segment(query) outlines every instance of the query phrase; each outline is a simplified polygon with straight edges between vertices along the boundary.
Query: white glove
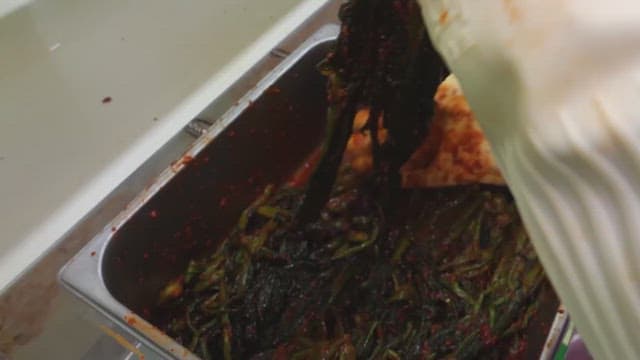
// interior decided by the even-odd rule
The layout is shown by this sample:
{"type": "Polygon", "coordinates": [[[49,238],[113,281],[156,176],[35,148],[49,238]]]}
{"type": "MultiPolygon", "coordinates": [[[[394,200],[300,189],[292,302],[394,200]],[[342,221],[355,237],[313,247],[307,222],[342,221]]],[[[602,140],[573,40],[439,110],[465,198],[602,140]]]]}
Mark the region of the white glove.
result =
{"type": "Polygon", "coordinates": [[[640,359],[640,236],[640,0],[419,0],[434,44],[459,80],[467,98],[491,144],[497,161],[510,187],[543,266],[592,353],[597,359],[640,359]]]}

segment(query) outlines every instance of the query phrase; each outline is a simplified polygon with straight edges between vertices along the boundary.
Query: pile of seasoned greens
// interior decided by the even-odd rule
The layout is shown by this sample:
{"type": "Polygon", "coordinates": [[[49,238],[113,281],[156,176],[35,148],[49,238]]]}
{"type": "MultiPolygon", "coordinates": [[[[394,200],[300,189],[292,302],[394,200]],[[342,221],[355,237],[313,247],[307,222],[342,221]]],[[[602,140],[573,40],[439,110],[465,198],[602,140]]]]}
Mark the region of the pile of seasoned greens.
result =
{"type": "Polygon", "coordinates": [[[341,9],[342,30],[336,45],[319,68],[327,75],[330,104],[323,156],[306,187],[269,187],[241,216],[236,226],[214,254],[191,262],[183,275],[167,286],[161,295],[160,308],[166,315],[161,328],[203,359],[426,359],[457,358],[464,359],[518,357],[526,349],[526,329],[551,291],[506,187],[462,186],[445,189],[401,189],[398,170],[419,144],[433,110],[433,93],[446,70],[431,46],[415,0],[350,0],[341,9]],[[371,108],[370,120],[382,116],[390,138],[383,144],[377,143],[378,121],[367,121],[373,142],[374,172],[368,175],[356,174],[342,158],[357,109],[364,106],[371,108]]]}

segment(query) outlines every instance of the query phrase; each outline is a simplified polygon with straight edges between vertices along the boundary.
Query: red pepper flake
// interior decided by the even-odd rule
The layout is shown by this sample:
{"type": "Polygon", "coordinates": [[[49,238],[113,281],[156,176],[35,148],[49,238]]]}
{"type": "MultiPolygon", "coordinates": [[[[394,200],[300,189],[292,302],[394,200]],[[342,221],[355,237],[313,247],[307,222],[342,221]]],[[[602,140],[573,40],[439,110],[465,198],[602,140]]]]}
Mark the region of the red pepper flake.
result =
{"type": "Polygon", "coordinates": [[[145,259],[148,259],[149,258],[149,254],[145,252],[143,255],[144,260],[145,259]]]}
{"type": "Polygon", "coordinates": [[[226,197],[222,197],[219,202],[219,207],[221,208],[225,208],[228,204],[228,198],[226,197]]]}
{"type": "Polygon", "coordinates": [[[194,157],[189,155],[185,155],[182,160],[182,161],[185,165],[190,163],[194,161],[194,157]]]}
{"type": "Polygon", "coordinates": [[[152,210],[149,214],[150,217],[154,219],[158,217],[158,212],[156,210],[152,210]]]}
{"type": "Polygon", "coordinates": [[[90,255],[93,257],[96,255],[96,251],[92,251],[90,255]]]}
{"type": "Polygon", "coordinates": [[[229,130],[227,136],[232,137],[233,137],[237,134],[236,133],[234,130],[230,130],[230,132],[229,130]]]}
{"type": "Polygon", "coordinates": [[[112,102],[112,97],[108,96],[102,99],[102,103],[104,104],[108,104],[108,103],[112,102]]]}
{"type": "Polygon", "coordinates": [[[117,229],[116,227],[112,227],[111,230],[112,233],[114,233],[118,230],[117,229]]]}
{"type": "Polygon", "coordinates": [[[496,339],[495,335],[493,335],[489,326],[486,323],[481,325],[480,330],[480,335],[482,342],[486,345],[491,345],[495,343],[497,339],[496,339]]]}

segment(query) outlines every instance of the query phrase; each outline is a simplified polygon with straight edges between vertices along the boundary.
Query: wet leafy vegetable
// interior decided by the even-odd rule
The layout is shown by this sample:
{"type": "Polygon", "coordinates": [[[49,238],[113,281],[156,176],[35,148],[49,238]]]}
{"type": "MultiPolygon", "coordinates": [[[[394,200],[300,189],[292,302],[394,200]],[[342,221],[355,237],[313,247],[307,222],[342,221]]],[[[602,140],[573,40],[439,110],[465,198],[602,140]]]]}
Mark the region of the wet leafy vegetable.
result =
{"type": "Polygon", "coordinates": [[[193,261],[179,280],[182,293],[176,294],[176,283],[169,284],[164,294],[175,294],[172,298],[162,297],[162,306],[174,315],[165,327],[170,335],[204,358],[352,359],[357,358],[385,359],[406,358],[502,358],[505,353],[522,351],[525,342],[523,336],[531,318],[535,316],[546,280],[518,216],[507,189],[474,186],[435,190],[407,190],[400,193],[402,205],[391,221],[377,201],[371,179],[356,181],[347,168],[340,175],[333,192],[318,219],[300,227],[292,217],[305,195],[301,189],[285,188],[274,192],[271,188],[245,211],[232,233],[215,254],[201,261],[193,261]]]}
{"type": "Polygon", "coordinates": [[[373,142],[373,157],[377,171],[377,181],[381,184],[379,197],[383,207],[394,207],[393,200],[400,186],[399,169],[422,141],[428,122],[433,113],[433,97],[440,82],[447,73],[445,66],[433,48],[422,19],[420,8],[415,0],[349,0],[342,6],[340,14],[342,26],[336,46],[319,67],[328,79],[327,91],[329,102],[324,154],[308,186],[307,194],[297,216],[301,223],[315,220],[330,194],[353,124],[354,117],[359,106],[371,108],[367,128],[371,131],[373,142]],[[378,143],[378,119],[382,114],[384,118],[384,126],[388,129],[389,139],[384,145],[378,143]]]}
{"type": "Polygon", "coordinates": [[[306,188],[270,187],[243,213],[234,229],[214,254],[190,263],[184,274],[169,284],[159,296],[160,311],[168,315],[160,327],[190,350],[206,359],[462,359],[518,357],[526,347],[525,332],[548,291],[546,279],[525,232],[507,188],[471,186],[432,190],[401,190],[398,169],[419,144],[433,110],[432,96],[445,70],[430,44],[415,0],[350,0],[341,8],[342,30],[335,49],[319,67],[328,77],[329,110],[323,156],[306,188]],[[356,175],[342,160],[356,110],[363,105],[372,109],[368,125],[373,141],[374,172],[366,176],[356,175]],[[377,143],[377,119],[382,114],[390,139],[384,144],[377,143]]]}

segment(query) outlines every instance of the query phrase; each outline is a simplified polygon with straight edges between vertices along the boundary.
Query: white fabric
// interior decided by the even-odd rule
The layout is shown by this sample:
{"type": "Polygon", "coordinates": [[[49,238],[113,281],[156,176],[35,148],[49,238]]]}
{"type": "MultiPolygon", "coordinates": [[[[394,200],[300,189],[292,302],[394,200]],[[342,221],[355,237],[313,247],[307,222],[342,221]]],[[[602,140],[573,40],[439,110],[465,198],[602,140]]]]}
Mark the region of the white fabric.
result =
{"type": "Polygon", "coordinates": [[[599,359],[640,359],[640,233],[640,0],[419,0],[434,44],[459,79],[468,100],[489,139],[500,167],[516,199],[520,212],[547,273],[594,356],[599,359]]]}

